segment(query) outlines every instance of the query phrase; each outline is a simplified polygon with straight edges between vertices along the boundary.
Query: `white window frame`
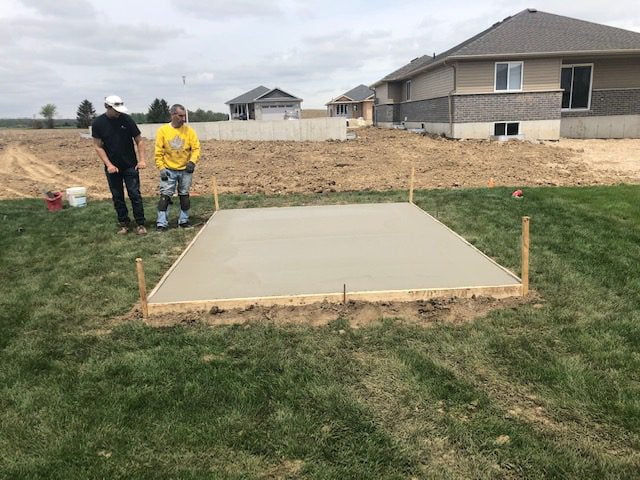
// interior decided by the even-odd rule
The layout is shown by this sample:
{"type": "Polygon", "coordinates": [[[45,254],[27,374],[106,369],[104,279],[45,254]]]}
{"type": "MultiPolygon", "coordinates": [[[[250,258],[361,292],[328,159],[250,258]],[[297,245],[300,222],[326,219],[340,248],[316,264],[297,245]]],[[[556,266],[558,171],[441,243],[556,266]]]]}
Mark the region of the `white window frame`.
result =
{"type": "Polygon", "coordinates": [[[523,92],[524,74],[524,61],[501,61],[499,62],[495,62],[494,67],[494,92],[523,92]],[[497,69],[498,65],[502,65],[504,64],[508,65],[507,74],[507,89],[497,89],[497,69]],[[510,88],[510,72],[512,65],[520,65],[521,76],[520,77],[520,85],[518,89],[510,88]]]}
{"type": "Polygon", "coordinates": [[[591,68],[588,99],[588,104],[586,108],[571,108],[571,105],[567,108],[561,108],[561,111],[566,112],[572,112],[589,111],[591,106],[592,93],[593,89],[593,81],[594,63],[578,63],[574,64],[561,64],[561,73],[563,68],[572,68],[572,81],[571,79],[572,88],[569,101],[569,106],[571,103],[573,92],[573,71],[574,67],[579,67],[590,66],[591,68]]]}
{"type": "Polygon", "coordinates": [[[500,136],[512,137],[519,136],[521,133],[521,122],[519,121],[496,121],[498,122],[493,122],[491,135],[496,137],[495,130],[496,124],[501,124],[501,123],[505,124],[505,134],[500,136]],[[509,130],[507,128],[508,124],[517,124],[518,126],[518,133],[514,135],[508,135],[507,131],[509,130]]]}
{"type": "Polygon", "coordinates": [[[411,97],[411,80],[407,80],[405,83],[405,101],[410,101],[411,97]]]}
{"type": "Polygon", "coordinates": [[[348,114],[347,105],[345,104],[337,104],[336,107],[336,115],[346,115],[348,114]]]}

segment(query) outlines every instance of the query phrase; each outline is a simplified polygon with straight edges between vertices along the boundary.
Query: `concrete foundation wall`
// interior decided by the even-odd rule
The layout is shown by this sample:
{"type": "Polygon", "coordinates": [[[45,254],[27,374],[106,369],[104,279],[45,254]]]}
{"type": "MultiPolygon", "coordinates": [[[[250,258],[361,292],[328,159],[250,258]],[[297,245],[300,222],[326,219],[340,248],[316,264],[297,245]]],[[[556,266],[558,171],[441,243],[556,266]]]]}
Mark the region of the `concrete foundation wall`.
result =
{"type": "Polygon", "coordinates": [[[561,121],[560,133],[562,137],[571,138],[640,138],[640,115],[612,115],[610,116],[572,117],[563,117],[561,121]]]}
{"type": "Polygon", "coordinates": [[[421,122],[404,122],[405,127],[409,129],[424,129],[428,133],[439,135],[443,134],[448,136],[450,132],[450,127],[448,123],[421,122]]]}
{"type": "MultiPolygon", "coordinates": [[[[560,139],[561,119],[555,120],[527,121],[520,121],[520,133],[525,140],[556,140],[560,139]]],[[[453,138],[462,139],[486,139],[494,134],[494,126],[493,122],[476,122],[474,123],[459,123],[453,124],[453,138]]]]}
{"type": "MultiPolygon", "coordinates": [[[[337,117],[324,117],[311,119],[274,121],[232,121],[210,122],[198,122],[189,124],[196,132],[200,140],[232,140],[285,141],[309,141],[346,140],[346,119],[337,117]]],[[[139,127],[144,138],[154,139],[158,128],[164,124],[141,124],[139,127]]]]}

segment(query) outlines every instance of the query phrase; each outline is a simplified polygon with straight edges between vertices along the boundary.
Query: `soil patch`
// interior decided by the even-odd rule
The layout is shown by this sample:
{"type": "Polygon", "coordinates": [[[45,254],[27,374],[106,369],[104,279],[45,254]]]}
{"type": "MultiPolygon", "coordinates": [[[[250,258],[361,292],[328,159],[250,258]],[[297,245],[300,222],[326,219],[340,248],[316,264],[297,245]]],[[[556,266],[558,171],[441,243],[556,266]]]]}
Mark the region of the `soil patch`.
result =
{"type": "MultiPolygon", "coordinates": [[[[456,141],[404,131],[367,127],[354,130],[357,139],[345,141],[307,142],[202,141],[202,159],[196,170],[193,188],[195,194],[211,194],[211,177],[216,174],[220,193],[273,194],[406,189],[412,164],[416,166],[415,188],[483,187],[492,177],[496,185],[521,186],[552,185],[560,186],[640,183],[640,168],[637,153],[640,149],[640,140],[563,140],[551,143],[471,141],[456,141]]],[[[72,129],[40,130],[0,130],[0,173],[7,179],[0,188],[0,198],[40,197],[46,190],[63,190],[72,186],[86,186],[89,198],[108,198],[109,194],[103,168],[85,131],[72,129]]],[[[158,174],[153,162],[153,142],[146,140],[148,169],[141,171],[142,192],[146,196],[158,195],[158,174]]]]}
{"type": "MultiPolygon", "coordinates": [[[[303,306],[252,306],[242,309],[223,310],[216,307],[207,312],[187,312],[152,315],[146,323],[155,327],[165,327],[180,324],[230,325],[234,324],[269,323],[275,325],[287,325],[298,324],[318,327],[326,325],[340,319],[346,319],[352,329],[373,325],[387,319],[397,319],[408,324],[414,324],[428,327],[439,323],[458,324],[468,323],[496,309],[515,308],[520,305],[537,301],[535,294],[526,298],[516,297],[500,300],[487,297],[465,298],[446,298],[412,302],[374,302],[348,301],[345,305],[326,302],[316,303],[303,306]]],[[[120,317],[119,322],[130,320],[138,320],[142,318],[141,311],[137,307],[126,317],[120,317]]]]}

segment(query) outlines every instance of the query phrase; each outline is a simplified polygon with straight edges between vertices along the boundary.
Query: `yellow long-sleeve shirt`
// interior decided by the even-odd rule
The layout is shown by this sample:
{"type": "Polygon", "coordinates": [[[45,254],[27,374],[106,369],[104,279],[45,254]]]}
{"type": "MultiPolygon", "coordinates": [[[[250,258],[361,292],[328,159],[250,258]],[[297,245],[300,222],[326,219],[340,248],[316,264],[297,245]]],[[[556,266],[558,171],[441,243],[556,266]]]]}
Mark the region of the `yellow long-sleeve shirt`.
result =
{"type": "Polygon", "coordinates": [[[184,170],[189,161],[197,163],[200,157],[200,143],[196,133],[191,127],[186,124],[179,128],[175,128],[170,124],[166,124],[159,128],[156,135],[155,148],[155,162],[158,169],[184,170]]]}

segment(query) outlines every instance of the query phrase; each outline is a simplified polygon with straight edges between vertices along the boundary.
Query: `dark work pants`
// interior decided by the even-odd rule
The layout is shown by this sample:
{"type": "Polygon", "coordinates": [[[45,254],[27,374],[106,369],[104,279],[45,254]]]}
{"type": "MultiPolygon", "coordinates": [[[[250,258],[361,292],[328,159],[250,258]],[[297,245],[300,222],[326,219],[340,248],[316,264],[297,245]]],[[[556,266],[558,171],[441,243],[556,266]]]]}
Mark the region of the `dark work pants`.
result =
{"type": "Polygon", "coordinates": [[[132,205],[133,215],[138,225],[143,225],[145,221],[142,197],[140,191],[140,182],[138,170],[134,167],[112,174],[105,171],[119,223],[124,225],[129,224],[130,221],[124,195],[124,188],[125,186],[132,205]]]}

